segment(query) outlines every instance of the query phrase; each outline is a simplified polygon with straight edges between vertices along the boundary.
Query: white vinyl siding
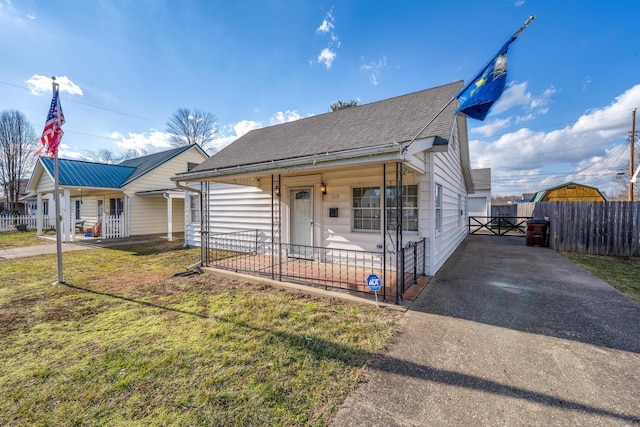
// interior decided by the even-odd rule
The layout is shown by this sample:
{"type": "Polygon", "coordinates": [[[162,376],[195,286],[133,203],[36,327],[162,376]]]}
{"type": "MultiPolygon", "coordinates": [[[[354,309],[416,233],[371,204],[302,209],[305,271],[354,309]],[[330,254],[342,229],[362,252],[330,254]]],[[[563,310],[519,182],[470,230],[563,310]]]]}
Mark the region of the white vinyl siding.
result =
{"type": "MultiPolygon", "coordinates": [[[[125,194],[130,197],[129,232],[131,236],[162,233],[166,233],[168,229],[168,200],[160,194],[156,196],[138,196],[134,193],[152,190],[174,189],[176,184],[169,179],[179,173],[186,172],[189,163],[202,163],[205,159],[202,154],[193,148],[171,159],[125,187],[125,194]]],[[[172,232],[177,233],[185,231],[185,206],[184,199],[175,196],[171,201],[172,209],[172,232]]]]}
{"type": "MultiPolygon", "coordinates": [[[[464,206],[466,202],[467,193],[462,170],[460,149],[458,144],[455,148],[451,144],[446,152],[431,153],[433,165],[433,178],[436,183],[442,186],[442,191],[440,231],[435,233],[434,242],[430,242],[429,259],[428,264],[432,270],[426,273],[430,275],[435,274],[462,241],[468,234],[467,224],[460,220],[460,195],[464,206]]],[[[439,221],[434,220],[434,227],[439,221]]]]}

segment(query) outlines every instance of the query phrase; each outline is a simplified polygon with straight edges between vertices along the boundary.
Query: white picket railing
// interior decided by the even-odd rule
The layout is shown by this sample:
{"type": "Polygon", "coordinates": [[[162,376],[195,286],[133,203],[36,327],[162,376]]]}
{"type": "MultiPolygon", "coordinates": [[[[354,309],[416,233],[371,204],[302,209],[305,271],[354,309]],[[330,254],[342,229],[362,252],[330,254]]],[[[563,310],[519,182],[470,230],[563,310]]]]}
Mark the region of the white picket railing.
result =
{"type": "Polygon", "coordinates": [[[103,220],[101,225],[102,237],[106,239],[111,238],[117,238],[126,237],[125,232],[125,214],[117,215],[109,215],[103,214],[103,220]]]}
{"type": "Polygon", "coordinates": [[[31,230],[36,229],[36,224],[37,218],[33,215],[20,215],[16,216],[10,215],[12,216],[6,216],[0,217],[0,231],[15,231],[17,225],[26,225],[28,230],[29,229],[31,230]]]}
{"type": "MultiPolygon", "coordinates": [[[[0,232],[15,231],[18,225],[26,225],[28,230],[37,230],[37,215],[20,215],[16,216],[10,215],[12,216],[0,216],[0,232]]],[[[42,227],[43,231],[55,229],[55,217],[44,217],[42,227]]]]}

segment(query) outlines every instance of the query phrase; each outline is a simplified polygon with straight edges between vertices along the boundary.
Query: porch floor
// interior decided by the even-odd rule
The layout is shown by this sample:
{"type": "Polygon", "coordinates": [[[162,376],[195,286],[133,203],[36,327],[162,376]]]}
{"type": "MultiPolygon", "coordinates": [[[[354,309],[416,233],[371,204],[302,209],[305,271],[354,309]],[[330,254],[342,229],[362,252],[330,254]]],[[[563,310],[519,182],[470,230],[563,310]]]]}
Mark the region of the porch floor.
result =
{"type": "MultiPolygon", "coordinates": [[[[261,276],[280,281],[301,284],[334,291],[347,293],[370,299],[375,299],[375,293],[368,288],[367,279],[369,275],[375,274],[383,280],[383,286],[378,293],[378,299],[389,302],[396,302],[396,272],[373,268],[367,269],[350,265],[295,258],[288,258],[280,264],[278,257],[259,254],[250,254],[231,257],[210,262],[209,266],[216,268],[252,275],[261,276]]],[[[419,276],[415,284],[409,281],[412,275],[407,275],[405,290],[401,295],[400,301],[405,300],[413,300],[428,282],[430,278],[429,276],[419,276]]]]}

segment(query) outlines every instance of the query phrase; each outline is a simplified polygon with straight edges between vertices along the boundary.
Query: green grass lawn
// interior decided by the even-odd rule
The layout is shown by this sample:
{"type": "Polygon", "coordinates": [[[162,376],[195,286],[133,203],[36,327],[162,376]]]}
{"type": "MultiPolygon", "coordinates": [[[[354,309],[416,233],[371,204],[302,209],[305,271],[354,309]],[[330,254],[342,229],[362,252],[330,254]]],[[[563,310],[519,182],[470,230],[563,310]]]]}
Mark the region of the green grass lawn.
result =
{"type": "Polygon", "coordinates": [[[24,232],[0,232],[0,249],[15,248],[43,244],[55,243],[55,240],[41,238],[36,235],[36,231],[28,231],[24,232]]]}
{"type": "Polygon", "coordinates": [[[55,255],[0,261],[0,401],[0,425],[90,425],[94,426],[161,425],[270,425],[327,425],[337,408],[361,378],[367,362],[384,347],[396,329],[400,314],[394,311],[276,290],[268,286],[205,275],[172,278],[198,259],[199,249],[184,249],[178,244],[161,243],[65,253],[63,259],[65,285],[51,285],[57,277],[55,255]]]}
{"type": "Polygon", "coordinates": [[[616,288],[623,293],[640,304],[640,258],[625,258],[613,257],[567,253],[562,254],[572,261],[616,288]]]}

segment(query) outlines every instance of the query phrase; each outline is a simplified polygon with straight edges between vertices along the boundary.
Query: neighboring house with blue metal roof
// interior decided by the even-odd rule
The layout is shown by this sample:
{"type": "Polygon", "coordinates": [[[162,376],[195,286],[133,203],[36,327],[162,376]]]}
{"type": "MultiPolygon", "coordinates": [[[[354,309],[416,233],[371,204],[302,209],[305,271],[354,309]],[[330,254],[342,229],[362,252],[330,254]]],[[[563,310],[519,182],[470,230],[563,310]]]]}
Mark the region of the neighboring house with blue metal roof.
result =
{"type": "MultiPolygon", "coordinates": [[[[116,165],[68,159],[58,159],[58,165],[63,241],[74,241],[77,233],[88,231],[103,238],[122,237],[166,233],[170,241],[174,232],[185,232],[185,194],[169,179],[177,173],[185,172],[206,160],[209,156],[196,144],[126,160],[116,165]]],[[[49,158],[41,158],[34,169],[27,188],[30,193],[35,193],[37,197],[37,211],[38,223],[37,230],[40,235],[55,225],[54,190],[54,160],[49,158]]]]}

